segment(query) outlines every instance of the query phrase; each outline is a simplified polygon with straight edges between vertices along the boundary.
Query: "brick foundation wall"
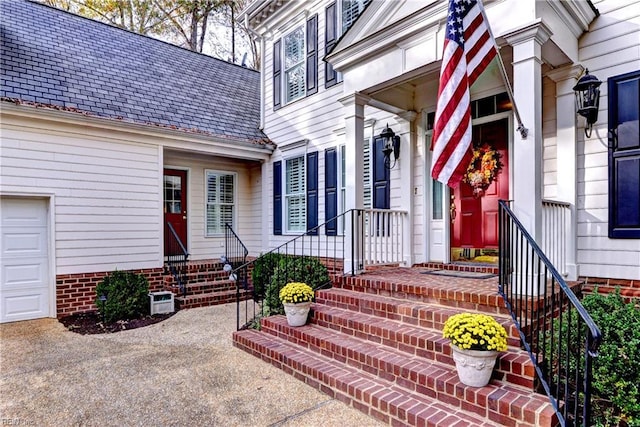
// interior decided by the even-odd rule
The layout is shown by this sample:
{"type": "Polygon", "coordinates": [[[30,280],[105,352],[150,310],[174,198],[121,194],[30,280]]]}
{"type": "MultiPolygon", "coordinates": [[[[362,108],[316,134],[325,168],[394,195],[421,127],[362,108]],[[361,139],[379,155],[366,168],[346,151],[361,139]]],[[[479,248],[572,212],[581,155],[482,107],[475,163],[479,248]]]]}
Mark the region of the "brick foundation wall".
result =
{"type": "Polygon", "coordinates": [[[640,280],[615,279],[594,277],[580,277],[579,280],[583,282],[583,293],[586,294],[592,293],[597,286],[599,293],[607,294],[615,291],[616,287],[619,287],[621,295],[628,301],[633,298],[640,298],[640,280]]]}
{"type": "MultiPolygon", "coordinates": [[[[98,310],[94,302],[96,297],[95,290],[96,286],[109,272],[94,272],[90,273],[63,275],[56,276],[56,298],[57,316],[58,318],[77,313],[98,310]]],[[[142,274],[148,279],[150,291],[158,291],[163,289],[164,283],[164,268],[159,268],[139,270],[129,270],[137,274],[142,274]]]]}

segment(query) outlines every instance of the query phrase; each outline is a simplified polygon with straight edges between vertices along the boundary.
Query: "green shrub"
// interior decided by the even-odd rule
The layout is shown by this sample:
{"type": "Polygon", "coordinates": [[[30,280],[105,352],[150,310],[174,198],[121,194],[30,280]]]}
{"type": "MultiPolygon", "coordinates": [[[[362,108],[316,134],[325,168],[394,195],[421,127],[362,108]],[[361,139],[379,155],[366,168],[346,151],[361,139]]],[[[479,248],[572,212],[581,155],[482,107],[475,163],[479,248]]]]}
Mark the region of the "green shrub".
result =
{"type": "MultiPolygon", "coordinates": [[[[269,264],[265,263],[259,271],[259,276],[261,288],[264,292],[263,309],[265,316],[276,314],[284,314],[284,308],[279,297],[280,290],[289,282],[301,282],[305,283],[315,290],[322,287],[326,287],[331,282],[326,268],[319,260],[313,257],[293,256],[281,254],[270,254],[269,264]]],[[[255,277],[257,276],[253,275],[254,287],[256,286],[255,277]]],[[[254,267],[254,275],[256,270],[254,267]]]]}
{"type": "MultiPolygon", "coordinates": [[[[586,296],[581,302],[601,331],[603,339],[598,351],[598,356],[593,359],[592,402],[592,425],[609,427],[616,426],[640,426],[640,341],[640,306],[637,300],[627,304],[621,296],[619,288],[612,294],[599,294],[596,289],[595,293],[586,296]]],[[[569,354],[569,373],[576,368],[583,370],[585,345],[581,337],[586,337],[586,326],[581,333],[575,327],[578,323],[577,314],[573,311],[572,316],[564,319],[562,330],[555,319],[553,325],[556,344],[559,336],[568,337],[568,341],[560,340],[561,349],[560,354],[569,354]]],[[[550,339],[547,335],[547,360],[552,360],[557,349],[549,347],[550,339]]]]}
{"type": "Polygon", "coordinates": [[[265,292],[271,282],[271,278],[281,259],[282,259],[287,255],[272,252],[265,254],[257,259],[254,264],[252,272],[252,281],[254,296],[254,300],[262,300],[265,296],[265,292]]]}
{"type": "Polygon", "coordinates": [[[117,270],[109,274],[96,286],[96,305],[100,313],[107,323],[112,323],[118,320],[126,320],[139,317],[149,313],[149,287],[148,280],[143,275],[125,271],[119,271],[117,270]],[[106,298],[106,301],[101,301],[100,298],[103,294],[106,298]]]}

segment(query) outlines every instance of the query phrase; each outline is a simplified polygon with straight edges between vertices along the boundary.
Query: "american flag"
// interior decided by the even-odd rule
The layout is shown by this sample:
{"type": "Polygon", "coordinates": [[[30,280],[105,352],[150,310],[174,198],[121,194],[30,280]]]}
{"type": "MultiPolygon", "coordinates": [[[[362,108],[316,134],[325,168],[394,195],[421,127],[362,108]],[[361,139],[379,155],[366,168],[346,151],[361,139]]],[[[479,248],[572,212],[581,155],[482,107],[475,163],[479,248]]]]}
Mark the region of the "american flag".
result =
{"type": "Polygon", "coordinates": [[[432,145],[433,151],[431,174],[433,178],[452,187],[456,187],[463,177],[472,155],[471,142],[472,135],[469,88],[497,54],[495,43],[482,9],[481,0],[449,0],[449,5],[439,86],[432,145]]]}

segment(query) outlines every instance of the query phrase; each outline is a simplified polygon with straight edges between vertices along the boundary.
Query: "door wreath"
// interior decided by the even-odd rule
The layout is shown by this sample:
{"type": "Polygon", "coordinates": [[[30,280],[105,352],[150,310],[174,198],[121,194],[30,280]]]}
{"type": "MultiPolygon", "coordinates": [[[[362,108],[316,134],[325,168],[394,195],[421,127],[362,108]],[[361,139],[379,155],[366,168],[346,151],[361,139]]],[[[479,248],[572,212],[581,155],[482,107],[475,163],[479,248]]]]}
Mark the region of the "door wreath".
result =
{"type": "Polygon", "coordinates": [[[496,178],[502,169],[503,165],[500,161],[501,156],[497,150],[488,144],[483,144],[482,146],[474,148],[472,158],[464,176],[463,181],[467,183],[473,187],[473,195],[476,197],[481,197],[485,191],[496,178]]]}

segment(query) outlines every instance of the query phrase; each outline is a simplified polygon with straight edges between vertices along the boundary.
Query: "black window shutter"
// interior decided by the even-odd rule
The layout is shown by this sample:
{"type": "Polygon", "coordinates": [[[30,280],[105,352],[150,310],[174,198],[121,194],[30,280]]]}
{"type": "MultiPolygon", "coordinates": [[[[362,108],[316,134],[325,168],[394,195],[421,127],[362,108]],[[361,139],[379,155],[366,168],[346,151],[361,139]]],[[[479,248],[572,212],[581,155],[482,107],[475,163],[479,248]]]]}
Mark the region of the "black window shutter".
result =
{"type": "Polygon", "coordinates": [[[609,170],[609,238],[640,238],[640,129],[638,125],[640,117],[640,70],[608,79],[609,170]]]}
{"type": "MultiPolygon", "coordinates": [[[[325,55],[331,51],[337,42],[337,25],[336,2],[332,2],[325,10],[325,55]]],[[[333,69],[332,65],[325,61],[325,88],[328,88],[338,83],[337,72],[333,69]]]]}
{"type": "Polygon", "coordinates": [[[282,235],[282,161],[278,161],[273,164],[273,235],[282,235]]]}
{"type": "Polygon", "coordinates": [[[281,92],[282,94],[281,85],[281,72],[282,68],[281,53],[281,39],[279,39],[273,43],[273,106],[275,110],[281,107],[281,92]]]}
{"type": "Polygon", "coordinates": [[[307,153],[306,167],[307,207],[306,205],[307,215],[306,222],[307,230],[311,230],[306,234],[317,235],[318,233],[317,229],[315,229],[318,225],[318,152],[307,153]]]}
{"type": "Polygon", "coordinates": [[[306,73],[306,94],[309,95],[316,93],[318,90],[318,15],[316,14],[307,20],[307,32],[306,36],[307,38],[306,42],[307,46],[306,73]]]}
{"type": "Polygon", "coordinates": [[[327,221],[325,229],[326,235],[333,236],[337,236],[337,221],[331,218],[337,217],[338,209],[337,203],[338,199],[338,189],[337,150],[334,148],[325,149],[325,221],[327,221]]]}
{"type": "Polygon", "coordinates": [[[384,138],[376,138],[372,147],[373,167],[373,209],[390,209],[390,171],[384,166],[384,156],[382,152],[384,145],[384,138]]]}

